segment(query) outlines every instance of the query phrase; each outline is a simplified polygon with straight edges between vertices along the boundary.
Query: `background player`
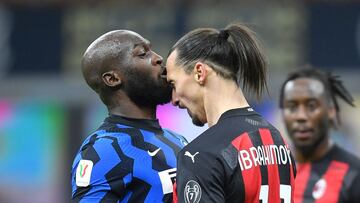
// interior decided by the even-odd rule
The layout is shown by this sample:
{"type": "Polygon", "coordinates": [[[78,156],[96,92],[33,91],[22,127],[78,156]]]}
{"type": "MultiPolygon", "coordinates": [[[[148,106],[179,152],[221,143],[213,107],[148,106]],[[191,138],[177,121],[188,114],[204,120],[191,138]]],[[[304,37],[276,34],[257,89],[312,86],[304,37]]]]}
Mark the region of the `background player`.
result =
{"type": "Polygon", "coordinates": [[[171,49],[167,62],[167,73],[168,81],[173,85],[173,94],[172,103],[182,108],[186,108],[195,125],[209,124],[209,129],[200,135],[182,150],[178,155],[178,170],[176,183],[177,191],[176,201],[189,203],[190,202],[260,202],[280,202],[281,198],[284,202],[292,202],[292,193],[294,184],[295,166],[289,149],[278,131],[251,108],[243,94],[243,90],[254,92],[260,97],[262,90],[266,88],[266,61],[253,32],[244,25],[228,25],[223,31],[210,28],[202,28],[191,31],[180,39],[171,49]]]}
{"type": "Polygon", "coordinates": [[[298,164],[298,174],[296,180],[295,201],[300,203],[305,202],[360,202],[360,162],[358,158],[342,149],[333,142],[330,137],[330,128],[340,125],[339,114],[340,109],[336,98],[341,97],[345,102],[353,106],[353,100],[350,94],[345,88],[337,76],[311,68],[303,68],[291,73],[281,87],[280,105],[289,136],[293,142],[295,149],[295,157],[298,164]]]}
{"type": "Polygon", "coordinates": [[[97,131],[88,137],[84,142],[74,160],[72,170],[72,196],[74,201],[91,202],[172,202],[172,182],[176,175],[176,155],[186,142],[181,136],[175,134],[168,130],[163,130],[156,118],[156,106],[171,101],[171,89],[164,78],[164,67],[162,67],[162,58],[151,49],[150,42],[135,32],[124,30],[117,30],[105,34],[93,42],[85,52],[82,62],[82,72],[87,83],[93,90],[97,92],[103,102],[108,108],[109,114],[97,131]]]}

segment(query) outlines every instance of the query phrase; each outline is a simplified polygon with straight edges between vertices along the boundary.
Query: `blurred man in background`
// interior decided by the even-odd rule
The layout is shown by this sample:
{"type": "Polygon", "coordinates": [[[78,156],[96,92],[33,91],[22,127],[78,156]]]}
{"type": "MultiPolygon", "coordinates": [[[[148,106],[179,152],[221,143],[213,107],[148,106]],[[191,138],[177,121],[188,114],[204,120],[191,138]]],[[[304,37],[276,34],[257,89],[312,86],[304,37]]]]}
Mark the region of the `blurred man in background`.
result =
{"type": "Polygon", "coordinates": [[[337,99],[339,97],[352,106],[354,106],[353,99],[337,76],[311,68],[304,68],[291,73],[281,87],[280,105],[288,133],[290,138],[293,142],[295,149],[295,157],[298,164],[298,171],[296,180],[295,201],[300,203],[304,202],[339,202],[356,203],[360,202],[360,160],[333,143],[330,137],[330,129],[335,128],[340,124],[339,107],[337,99]]]}
{"type": "Polygon", "coordinates": [[[167,60],[167,77],[173,88],[173,94],[172,103],[182,108],[186,108],[195,125],[209,124],[209,129],[200,135],[182,150],[178,155],[178,170],[176,183],[177,191],[174,200],[182,203],[197,202],[210,203],[231,202],[280,202],[281,199],[287,203],[292,201],[292,193],[294,185],[295,167],[291,153],[278,130],[252,109],[243,94],[243,90],[254,92],[260,97],[262,90],[266,88],[266,64],[265,59],[254,33],[246,26],[235,24],[220,30],[209,28],[202,28],[191,31],[179,40],[173,47],[167,60]]]}
{"type": "Polygon", "coordinates": [[[150,42],[135,32],[124,30],[118,30],[104,34],[93,42],[86,51],[82,60],[82,73],[87,83],[99,96],[108,109],[109,115],[97,130],[84,141],[73,163],[72,170],[72,197],[75,202],[172,202],[173,182],[176,175],[176,155],[186,142],[184,138],[168,130],[162,129],[156,117],[156,105],[168,103],[171,98],[171,89],[165,79],[162,57],[151,50],[150,42]]]}

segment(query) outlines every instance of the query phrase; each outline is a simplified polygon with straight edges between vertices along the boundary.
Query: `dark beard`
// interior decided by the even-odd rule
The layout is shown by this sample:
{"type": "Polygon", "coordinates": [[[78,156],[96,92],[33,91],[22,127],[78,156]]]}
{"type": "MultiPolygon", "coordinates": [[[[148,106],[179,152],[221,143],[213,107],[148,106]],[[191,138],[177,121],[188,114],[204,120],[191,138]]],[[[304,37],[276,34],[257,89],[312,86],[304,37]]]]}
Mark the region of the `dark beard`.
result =
{"type": "Polygon", "coordinates": [[[124,90],[131,100],[137,105],[143,107],[149,107],[154,108],[158,105],[165,104],[171,101],[171,97],[172,89],[170,85],[163,79],[159,76],[157,80],[152,78],[150,75],[150,72],[142,72],[135,70],[131,69],[126,72],[126,82],[124,85],[124,90]]]}
{"type": "Polygon", "coordinates": [[[314,155],[314,154],[316,150],[323,141],[327,138],[328,134],[328,130],[330,126],[328,120],[324,118],[319,125],[319,132],[320,136],[314,142],[309,145],[303,146],[305,145],[299,146],[297,146],[295,145],[298,151],[300,151],[303,156],[309,158],[314,155]]]}
{"type": "Polygon", "coordinates": [[[191,114],[189,110],[186,111],[188,111],[188,115],[191,117],[192,121],[192,123],[196,126],[200,127],[204,126],[204,123],[200,121],[201,120],[197,117],[191,114]]]}
{"type": "Polygon", "coordinates": [[[195,126],[202,127],[204,126],[204,123],[200,121],[197,117],[193,118],[192,117],[192,122],[195,126]]]}

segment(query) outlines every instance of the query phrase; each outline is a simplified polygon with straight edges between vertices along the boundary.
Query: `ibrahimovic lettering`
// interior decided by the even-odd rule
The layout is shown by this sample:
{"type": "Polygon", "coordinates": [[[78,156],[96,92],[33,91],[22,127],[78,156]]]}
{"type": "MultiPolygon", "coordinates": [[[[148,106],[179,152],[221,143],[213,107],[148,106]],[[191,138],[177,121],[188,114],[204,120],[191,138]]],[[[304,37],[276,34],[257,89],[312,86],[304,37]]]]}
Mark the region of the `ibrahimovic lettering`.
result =
{"type": "Polygon", "coordinates": [[[248,149],[239,150],[238,157],[239,162],[241,170],[246,170],[259,165],[275,165],[273,164],[281,165],[281,164],[285,165],[289,163],[292,164],[291,162],[290,151],[288,147],[284,145],[276,146],[278,145],[263,145],[255,147],[251,147],[248,149]]]}

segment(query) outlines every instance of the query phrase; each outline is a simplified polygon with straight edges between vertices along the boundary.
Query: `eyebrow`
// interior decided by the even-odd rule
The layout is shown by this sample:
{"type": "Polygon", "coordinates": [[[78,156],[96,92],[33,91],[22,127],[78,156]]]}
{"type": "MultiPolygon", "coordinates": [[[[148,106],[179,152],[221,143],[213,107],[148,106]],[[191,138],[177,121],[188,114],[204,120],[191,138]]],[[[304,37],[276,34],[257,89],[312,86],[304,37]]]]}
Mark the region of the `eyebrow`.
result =
{"type": "Polygon", "coordinates": [[[151,43],[147,40],[144,42],[136,43],[134,44],[134,48],[138,47],[139,46],[144,46],[142,47],[147,46],[150,48],[151,48],[151,43]]]}

